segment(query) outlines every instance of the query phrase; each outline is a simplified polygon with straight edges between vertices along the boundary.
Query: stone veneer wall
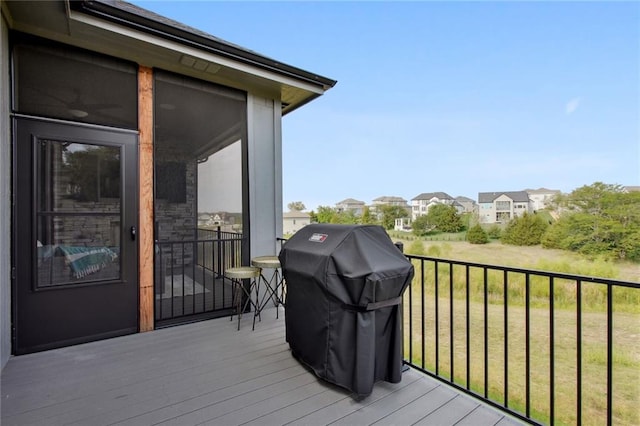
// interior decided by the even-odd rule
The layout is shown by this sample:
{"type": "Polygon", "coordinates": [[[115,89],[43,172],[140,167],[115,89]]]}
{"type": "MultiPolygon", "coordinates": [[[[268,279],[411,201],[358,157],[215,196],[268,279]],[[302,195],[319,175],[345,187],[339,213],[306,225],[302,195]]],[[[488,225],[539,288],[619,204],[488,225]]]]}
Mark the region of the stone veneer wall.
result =
{"type": "MultiPolygon", "coordinates": [[[[184,190],[186,194],[186,202],[173,202],[167,199],[155,199],[155,205],[156,239],[160,241],[194,241],[197,237],[197,162],[192,159],[171,157],[171,161],[183,161],[186,167],[186,184],[184,190]]],[[[193,260],[193,245],[172,244],[173,266],[190,265],[193,260]]],[[[167,260],[168,253],[163,253],[165,265],[167,260]]],[[[155,161],[163,161],[161,157],[155,161]]]]}

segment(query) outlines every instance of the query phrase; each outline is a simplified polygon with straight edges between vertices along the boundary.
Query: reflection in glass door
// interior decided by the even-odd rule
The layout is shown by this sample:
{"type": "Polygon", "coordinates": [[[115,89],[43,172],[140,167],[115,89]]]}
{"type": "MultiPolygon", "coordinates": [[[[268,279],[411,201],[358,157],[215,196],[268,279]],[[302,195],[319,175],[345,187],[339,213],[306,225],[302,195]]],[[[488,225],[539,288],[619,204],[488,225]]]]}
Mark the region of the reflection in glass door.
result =
{"type": "Polygon", "coordinates": [[[120,279],[121,263],[120,253],[121,215],[121,147],[95,145],[43,139],[38,141],[36,146],[37,202],[36,210],[38,263],[36,281],[36,288],[66,285],[96,281],[120,279]]]}

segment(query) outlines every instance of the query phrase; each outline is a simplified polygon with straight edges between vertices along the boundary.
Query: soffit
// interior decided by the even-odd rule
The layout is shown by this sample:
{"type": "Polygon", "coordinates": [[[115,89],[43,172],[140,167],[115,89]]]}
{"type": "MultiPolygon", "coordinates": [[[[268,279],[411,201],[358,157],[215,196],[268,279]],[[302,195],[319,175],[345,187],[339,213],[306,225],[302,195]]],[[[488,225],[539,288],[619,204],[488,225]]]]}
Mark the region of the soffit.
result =
{"type": "Polygon", "coordinates": [[[7,1],[5,5],[9,11],[12,29],[128,60],[150,67],[159,68],[200,79],[213,82],[252,93],[256,95],[282,101],[282,114],[290,112],[324,93],[329,87],[311,82],[298,80],[292,76],[282,75],[233,60],[209,51],[162,38],[76,11],[70,10],[66,1],[37,2],[7,1]]]}

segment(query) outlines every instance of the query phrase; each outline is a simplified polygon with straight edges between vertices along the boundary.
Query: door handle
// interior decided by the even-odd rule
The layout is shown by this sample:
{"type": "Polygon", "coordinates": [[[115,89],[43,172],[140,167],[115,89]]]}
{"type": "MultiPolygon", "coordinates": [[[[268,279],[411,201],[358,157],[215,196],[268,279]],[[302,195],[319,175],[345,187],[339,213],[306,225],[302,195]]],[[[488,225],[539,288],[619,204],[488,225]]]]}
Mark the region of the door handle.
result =
{"type": "Polygon", "coordinates": [[[130,233],[132,241],[135,241],[136,237],[136,235],[137,231],[135,226],[131,226],[130,231],[130,233]]]}

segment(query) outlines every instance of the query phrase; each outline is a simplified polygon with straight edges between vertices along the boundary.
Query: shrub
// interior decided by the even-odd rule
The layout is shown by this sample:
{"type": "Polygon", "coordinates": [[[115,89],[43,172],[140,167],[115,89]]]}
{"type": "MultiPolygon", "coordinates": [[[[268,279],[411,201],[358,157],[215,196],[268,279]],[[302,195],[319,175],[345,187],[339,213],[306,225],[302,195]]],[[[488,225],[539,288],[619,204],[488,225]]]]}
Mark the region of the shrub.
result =
{"type": "Polygon", "coordinates": [[[487,234],[490,239],[492,239],[497,240],[501,238],[502,234],[502,230],[500,226],[498,225],[493,225],[487,230],[487,234]]]}
{"type": "Polygon", "coordinates": [[[542,218],[535,214],[524,213],[522,216],[516,217],[509,222],[502,235],[501,241],[506,244],[525,246],[535,245],[540,244],[543,235],[549,225],[542,218]]]}
{"type": "Polygon", "coordinates": [[[470,228],[466,235],[467,241],[473,244],[485,244],[489,242],[489,238],[487,234],[482,227],[478,223],[470,228]]]}

